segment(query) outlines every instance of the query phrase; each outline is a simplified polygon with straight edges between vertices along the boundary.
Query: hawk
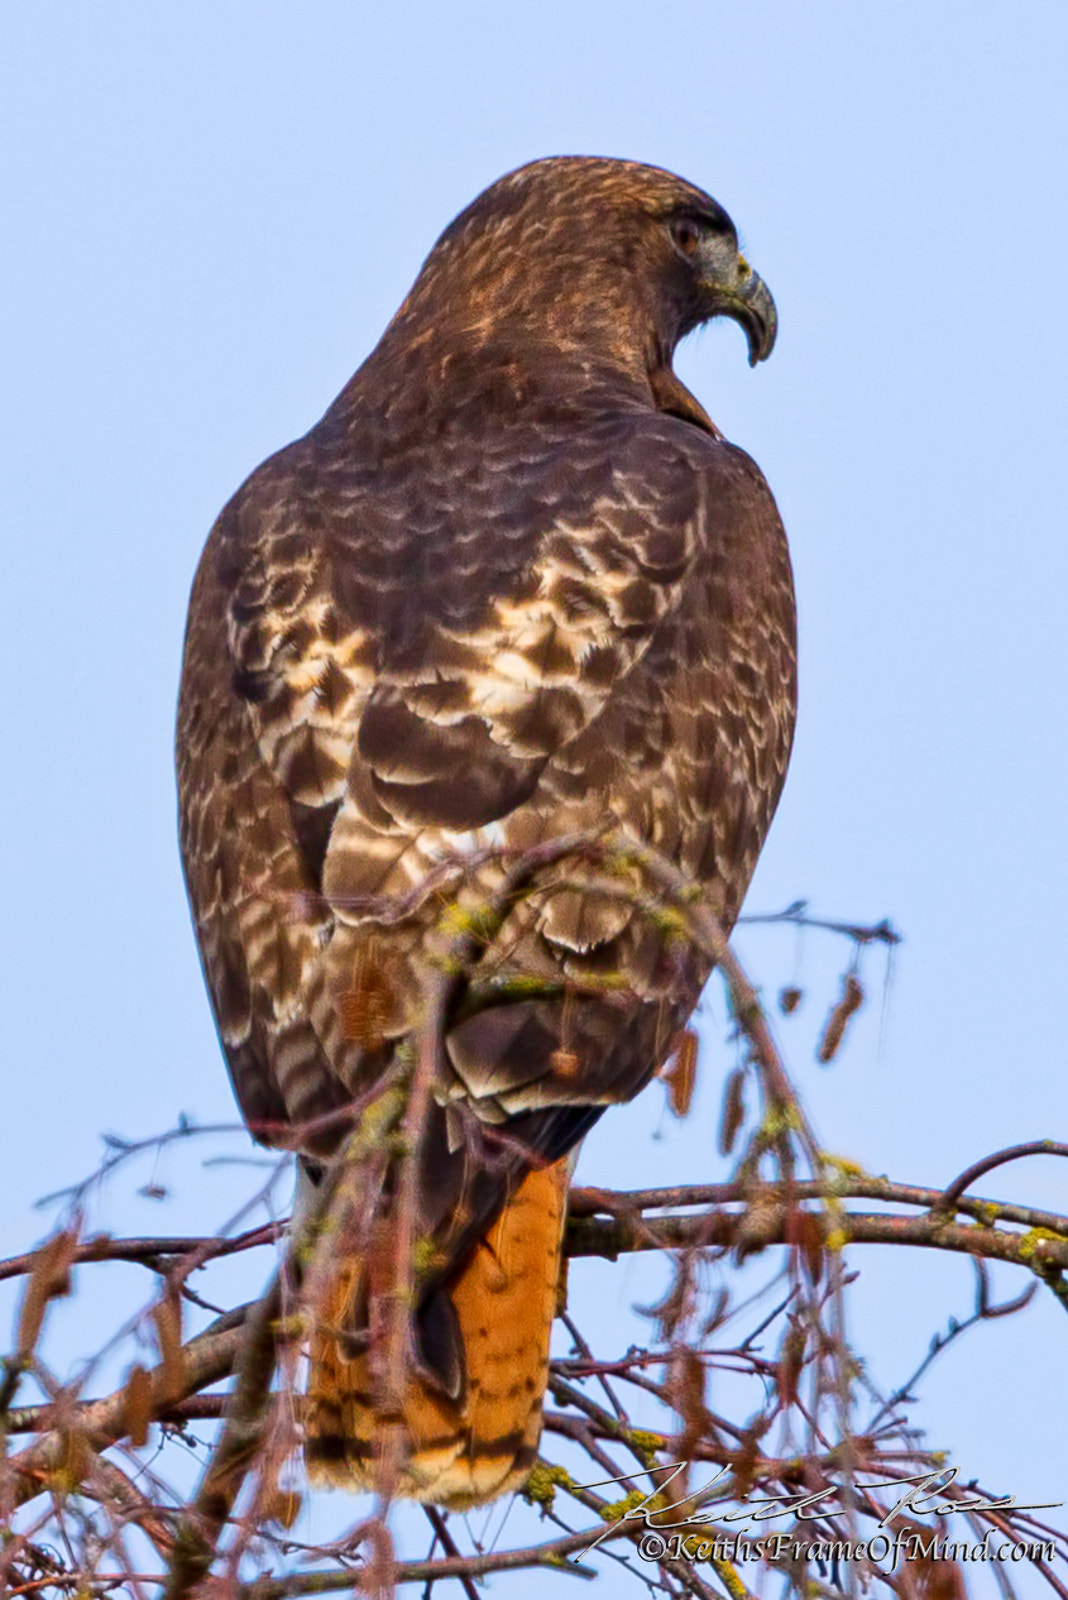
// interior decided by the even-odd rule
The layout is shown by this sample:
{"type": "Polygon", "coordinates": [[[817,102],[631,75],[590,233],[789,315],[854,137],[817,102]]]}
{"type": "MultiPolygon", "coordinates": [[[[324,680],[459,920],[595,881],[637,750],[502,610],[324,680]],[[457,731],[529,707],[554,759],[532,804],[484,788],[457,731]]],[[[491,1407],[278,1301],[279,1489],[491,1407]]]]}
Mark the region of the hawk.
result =
{"type": "MultiPolygon", "coordinates": [[[[661,169],[605,158],[539,160],[496,181],[446,228],[377,346],[313,429],[256,469],[221,513],[199,563],[189,609],[177,727],[181,850],[203,969],[237,1100],[254,1133],[269,1140],[288,1127],[311,1185],[344,1135],[343,1108],[383,1074],[417,1026],[426,950],[441,904],[416,892],[436,866],[459,851],[506,854],[605,828],[654,848],[703,888],[728,930],[735,919],[782,788],[795,720],[795,609],[787,544],[774,501],[756,464],[724,437],[671,369],[678,340],[716,315],[741,323],[753,365],[770,355],[777,325],[771,293],[742,256],[730,216],[702,190],[661,169]]],[[[710,972],[698,950],[682,959],[631,900],[598,891],[579,861],[545,872],[484,954],[487,977],[521,982],[451,1020],[418,1149],[418,1232],[434,1253],[413,1314],[415,1354],[405,1401],[401,1494],[450,1507],[477,1505],[521,1484],[535,1461],[557,1295],[566,1186],[578,1143],[608,1105],[629,1100],[667,1058],[710,972]]],[[[376,1420],[366,1347],[367,1299],[360,1262],[340,1260],[332,1299],[312,1338],[305,1454],[313,1478],[360,1489],[373,1485],[376,1420]]]]}

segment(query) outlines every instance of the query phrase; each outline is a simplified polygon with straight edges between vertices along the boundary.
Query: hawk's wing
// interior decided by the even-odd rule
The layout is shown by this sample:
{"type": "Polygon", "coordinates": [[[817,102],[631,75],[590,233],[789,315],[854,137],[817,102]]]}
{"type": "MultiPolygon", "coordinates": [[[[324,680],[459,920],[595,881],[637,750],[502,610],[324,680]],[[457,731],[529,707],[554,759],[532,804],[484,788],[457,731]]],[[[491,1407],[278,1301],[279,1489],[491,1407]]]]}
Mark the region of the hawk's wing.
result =
{"type": "MultiPolygon", "coordinates": [[[[518,847],[614,821],[721,888],[725,915],[734,915],[780,787],[790,742],[793,633],[788,561],[777,513],[759,471],[744,453],[672,418],[636,409],[575,428],[574,420],[441,440],[423,458],[361,467],[358,449],[333,449],[327,424],[259,469],[220,517],[194,590],[182,710],[183,840],[210,988],[245,1115],[303,1120],[334,1108],[357,1090],[413,1020],[421,928],[382,918],[386,901],[407,895],[445,851],[481,841],[518,847]]],[[[487,1123],[511,1118],[533,1148],[553,1158],[575,1142],[605,1102],[630,1097],[663,1055],[678,1020],[663,1015],[663,974],[625,904],[558,886],[514,932],[505,967],[544,976],[592,963],[621,968],[635,990],[630,1006],[583,1000],[578,1017],[541,1002],[481,1012],[450,1039],[454,1100],[468,1100],[487,1123]],[[561,1047],[579,1062],[565,1082],[549,1061],[561,1047]]],[[[706,974],[694,970],[689,1005],[706,974]]]]}

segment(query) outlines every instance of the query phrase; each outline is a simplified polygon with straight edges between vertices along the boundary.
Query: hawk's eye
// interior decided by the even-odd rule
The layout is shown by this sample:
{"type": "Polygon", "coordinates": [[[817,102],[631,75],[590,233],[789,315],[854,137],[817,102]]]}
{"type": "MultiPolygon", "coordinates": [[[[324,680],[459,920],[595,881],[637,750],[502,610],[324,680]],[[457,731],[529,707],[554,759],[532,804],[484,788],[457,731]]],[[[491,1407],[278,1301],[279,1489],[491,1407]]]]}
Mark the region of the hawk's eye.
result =
{"type": "Polygon", "coordinates": [[[685,217],[674,220],[671,225],[671,236],[676,247],[683,256],[691,258],[696,254],[701,238],[701,227],[694,219],[685,217]]]}

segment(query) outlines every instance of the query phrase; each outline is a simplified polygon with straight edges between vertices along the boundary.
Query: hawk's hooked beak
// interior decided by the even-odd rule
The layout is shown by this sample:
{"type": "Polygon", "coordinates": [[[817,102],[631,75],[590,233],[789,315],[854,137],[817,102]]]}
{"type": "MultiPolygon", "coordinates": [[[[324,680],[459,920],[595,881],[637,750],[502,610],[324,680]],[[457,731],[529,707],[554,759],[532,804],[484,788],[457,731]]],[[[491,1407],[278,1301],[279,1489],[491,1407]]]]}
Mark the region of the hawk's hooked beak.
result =
{"type": "Polygon", "coordinates": [[[715,249],[702,265],[702,283],[708,296],[708,317],[726,316],[740,323],[745,331],[748,343],[750,366],[768,358],[774,345],[777,329],[777,313],[771,294],[761,277],[752,270],[743,256],[732,250],[726,261],[721,249],[715,249]]]}

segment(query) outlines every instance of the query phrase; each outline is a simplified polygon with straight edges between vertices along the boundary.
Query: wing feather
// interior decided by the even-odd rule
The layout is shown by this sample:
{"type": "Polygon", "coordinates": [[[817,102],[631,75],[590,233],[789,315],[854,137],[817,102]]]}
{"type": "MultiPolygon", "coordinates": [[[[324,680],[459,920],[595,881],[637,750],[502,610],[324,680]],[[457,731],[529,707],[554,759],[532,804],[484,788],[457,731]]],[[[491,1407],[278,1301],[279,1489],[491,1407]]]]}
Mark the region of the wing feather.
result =
{"type": "MultiPolygon", "coordinates": [[[[784,774],[792,727],[793,641],[789,569],[778,513],[758,471],[743,453],[675,418],[633,410],[575,426],[516,426],[509,450],[468,435],[440,443],[434,456],[381,473],[324,457],[313,434],[259,469],[226,511],[207,550],[202,626],[216,631],[200,648],[217,710],[248,769],[246,815],[231,794],[226,824],[215,828],[213,857],[244,884],[244,898],[205,894],[198,912],[208,972],[243,1105],[311,1116],[356,1090],[413,1022],[426,927],[386,915],[453,848],[488,843],[523,849],[558,834],[615,823],[719,885],[727,919],[736,912],[784,774]],[[252,849],[249,828],[269,812],[272,850],[252,849]],[[285,911],[272,936],[262,909],[264,888],[285,911]]],[[[520,1117],[534,1146],[557,1156],[605,1103],[630,1097],[663,1055],[708,973],[694,962],[688,989],[623,902],[592,894],[564,874],[513,916],[486,966],[491,975],[575,976],[617,969],[627,980],[628,996],[492,1008],[454,1030],[444,1101],[466,1104],[484,1127],[520,1117]]],[[[461,1181],[454,1123],[436,1141],[438,1217],[461,1181]]],[[[498,1172],[477,1212],[487,1216],[509,1178],[498,1172]]]]}

